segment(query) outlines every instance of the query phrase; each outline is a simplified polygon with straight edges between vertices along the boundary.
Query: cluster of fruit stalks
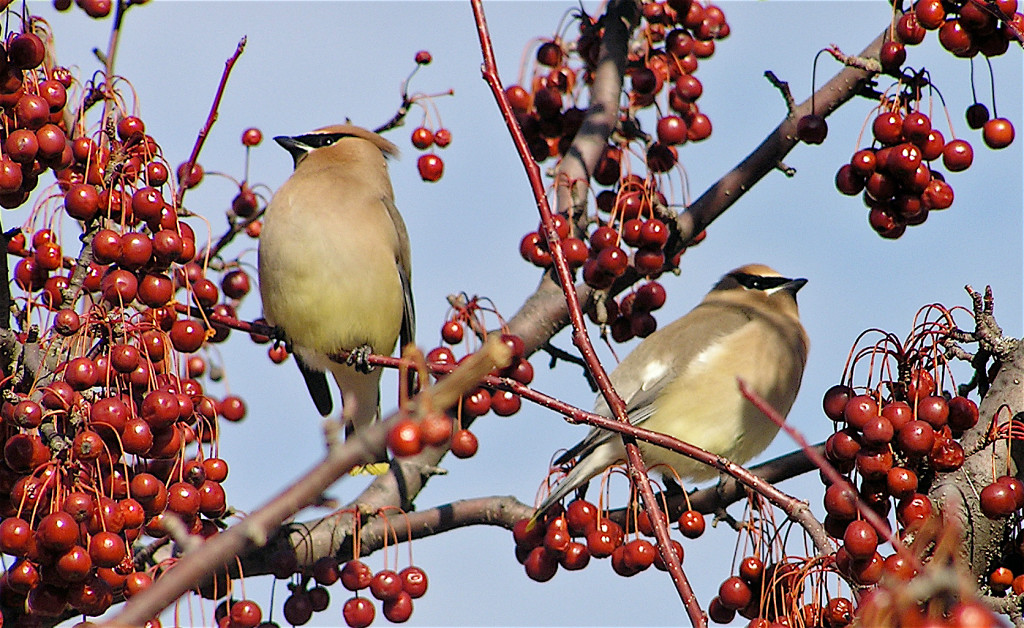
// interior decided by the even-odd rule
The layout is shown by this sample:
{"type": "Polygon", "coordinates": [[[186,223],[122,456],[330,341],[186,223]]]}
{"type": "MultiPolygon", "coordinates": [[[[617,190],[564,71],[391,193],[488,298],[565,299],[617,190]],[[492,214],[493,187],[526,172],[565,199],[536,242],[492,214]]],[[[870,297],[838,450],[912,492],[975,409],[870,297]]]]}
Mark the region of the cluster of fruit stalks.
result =
{"type": "MultiPolygon", "coordinates": [[[[839,587],[825,584],[841,580],[865,590],[889,591],[919,575],[915,563],[899,551],[883,557],[878,546],[886,541],[858,510],[858,504],[874,511],[904,539],[913,539],[941,518],[927,494],[937,475],[954,471],[964,463],[965,454],[959,439],[979,422],[978,405],[968,398],[944,392],[943,381],[953,385],[941,344],[954,327],[951,313],[937,305],[928,307],[905,342],[881,331],[878,343],[864,347],[855,346],[843,382],[824,393],[824,413],[840,427],[825,443],[826,458],[845,478],[829,485],[824,496],[826,533],[841,543],[835,554],[801,559],[776,546],[787,534],[772,521],[771,509],[758,498],[753,501],[746,531],[756,530],[754,551],[746,551],[707,608],[712,621],[731,624],[739,613],[754,628],[782,625],[845,627],[865,612],[884,613],[895,603],[888,597],[852,597],[838,594],[839,587]],[[895,521],[887,521],[895,502],[895,521]],[[864,385],[854,386],[855,377],[864,379],[864,385]]],[[[581,498],[548,514],[543,523],[531,527],[526,519],[513,526],[516,555],[530,579],[549,581],[560,568],[571,571],[585,568],[593,558],[609,558],[614,572],[629,578],[651,566],[666,569],[652,541],[650,514],[634,505],[627,515],[625,530],[601,508],[581,498]]],[[[986,516],[1005,519],[1024,507],[1024,483],[1004,474],[981,491],[981,507],[986,516]]],[[[928,617],[939,625],[956,625],[964,617],[984,619],[980,626],[997,625],[993,615],[967,596],[956,605],[914,601],[908,612],[918,618],[928,617]]],[[[1024,591],[1024,575],[1015,576],[1011,565],[995,569],[988,584],[995,593],[1024,591]]],[[[704,515],[688,509],[678,517],[678,528],[686,538],[697,538],[704,532],[704,515]]],[[[998,426],[992,420],[989,445],[1009,437],[1010,424],[998,426]]],[[[683,545],[672,539],[672,548],[682,560],[683,545]]]]}
{"type": "MultiPolygon", "coordinates": [[[[855,151],[850,163],[842,165],[836,174],[836,187],[841,193],[852,196],[863,193],[863,200],[870,209],[869,224],[883,238],[898,239],[909,226],[923,224],[930,211],[946,209],[953,203],[953,189],[932,163],[939,159],[948,172],[965,171],[973,162],[973,148],[965,139],[957,139],[950,124],[948,143],[927,114],[921,110],[921,85],[927,75],[925,71],[908,75],[906,46],[922,43],[928,30],[938,30],[939,43],[956,57],[973,58],[979,54],[989,57],[1005,54],[1011,41],[1024,42],[1024,14],[1017,12],[1017,0],[968,0],[960,4],[935,0],[921,0],[895,20],[891,40],[883,45],[879,61],[884,72],[900,78],[901,93],[894,97],[884,98],[872,123],[873,146],[855,151]]],[[[1013,142],[1015,133],[1011,120],[999,116],[991,117],[986,105],[976,102],[965,111],[970,129],[981,129],[983,142],[991,149],[1005,148],[1013,142]]],[[[817,144],[824,140],[827,129],[821,116],[809,115],[799,120],[798,135],[805,142],[817,144]]]]}
{"type": "MultiPolygon", "coordinates": [[[[408,566],[398,570],[399,561],[397,543],[393,569],[388,566],[388,546],[383,547],[384,567],[376,572],[359,558],[358,533],[357,529],[352,559],[341,564],[337,558],[330,556],[318,559],[309,571],[303,573],[298,582],[289,585],[291,593],[283,605],[283,616],[288,623],[296,626],[308,623],[313,613],[326,610],[330,602],[330,594],[326,587],[339,583],[354,596],[347,599],[342,607],[342,617],[347,625],[353,628],[364,628],[372,624],[376,616],[376,609],[371,596],[380,603],[382,615],[392,623],[403,623],[409,619],[413,611],[413,600],[423,597],[428,587],[428,579],[424,570],[413,564],[411,543],[409,547],[408,566]]],[[[296,571],[294,553],[281,554],[282,561],[280,565],[275,564],[277,578],[290,578],[296,571]]],[[[233,616],[225,628],[254,628],[258,623],[258,615],[255,623],[248,622],[240,626],[233,616]]],[[[389,527],[388,535],[394,535],[394,530],[389,527]]]]}
{"type": "MultiPolygon", "coordinates": [[[[628,105],[622,108],[618,132],[605,148],[593,175],[594,183],[609,188],[595,194],[598,213],[591,221],[595,229],[577,237],[572,228],[577,216],[556,215],[556,225],[570,268],[581,268],[584,281],[598,290],[607,288],[630,269],[642,277],[657,277],[663,270],[678,265],[678,256],[667,260],[664,249],[669,237],[667,199],[657,175],[671,171],[678,163],[678,147],[688,141],[701,141],[711,134],[711,121],[696,105],[704,89],[695,74],[700,60],[712,56],[716,41],[729,35],[729,26],[720,7],[694,0],[642,3],[642,21],[628,55],[628,105]],[[658,116],[655,139],[643,131],[637,118],[638,111],[654,107],[668,114],[658,116]],[[631,155],[645,164],[646,178],[632,172],[631,155]]],[[[562,157],[570,146],[585,116],[579,105],[584,85],[591,83],[600,45],[601,27],[584,14],[578,18],[580,36],[572,43],[556,37],[539,45],[529,85],[512,85],[505,90],[535,161],[562,157]]],[[[657,327],[650,312],[660,306],[664,294],[656,294],[651,305],[643,308],[648,296],[637,296],[638,307],[616,308],[600,321],[610,323],[617,342],[648,335],[657,327]]],[[[552,265],[550,251],[542,232],[531,232],[521,242],[520,251],[524,259],[540,267],[552,265]]]]}
{"type": "MultiPolygon", "coordinates": [[[[9,239],[6,253],[15,260],[13,303],[18,306],[16,339],[42,356],[34,365],[29,350],[3,374],[0,389],[0,551],[14,557],[0,579],[0,604],[30,619],[54,618],[71,611],[94,617],[106,611],[116,596],[131,597],[148,586],[163,565],[147,569],[135,563],[136,544],[168,535],[169,517],[180,520],[186,531],[206,536],[216,534],[228,512],[222,483],[229,469],[217,455],[218,419],[241,420],[246,406],[236,395],[214,400],[199,381],[208,365],[196,352],[208,342],[224,341],[229,329],[209,323],[207,315],[234,315],[234,307],[249,290],[248,276],[235,264],[225,264],[220,288],[207,274],[205,254],[197,251],[195,231],[181,219],[168,164],[140,118],[123,110],[123,96],[102,85],[84,85],[44,54],[48,37],[44,21],[26,19],[26,32],[9,34],[0,53],[0,103],[5,121],[0,160],[0,204],[11,209],[24,203],[46,169],[52,170],[57,182],[42,192],[21,231],[9,239]],[[84,233],[85,246],[78,260],[65,256],[61,232],[72,220],[84,233]],[[110,113],[100,130],[85,127],[86,110],[94,105],[110,113]],[[202,309],[199,318],[180,318],[189,304],[202,309]]],[[[239,213],[255,214],[256,197],[244,185],[234,205],[239,213]]],[[[200,182],[203,170],[196,165],[185,179],[190,188],[200,182]]],[[[246,146],[260,142],[260,133],[251,129],[242,138],[246,146]]]]}
{"type": "MultiPolygon", "coordinates": [[[[299,626],[309,623],[315,614],[327,610],[331,601],[331,593],[328,588],[339,583],[347,591],[353,593],[342,605],[341,616],[345,624],[353,628],[364,628],[372,624],[377,613],[373,598],[380,603],[381,612],[391,623],[403,623],[411,617],[414,600],[424,596],[428,587],[428,577],[423,569],[413,564],[411,543],[409,547],[408,565],[399,570],[399,549],[396,541],[394,562],[389,568],[388,559],[389,548],[386,542],[383,550],[384,566],[376,572],[365,562],[359,558],[359,513],[351,510],[342,510],[334,515],[351,514],[356,518],[357,531],[353,538],[353,558],[342,564],[335,556],[322,557],[305,569],[299,567],[294,552],[282,551],[270,556],[271,571],[275,578],[282,580],[293,580],[287,586],[289,593],[282,606],[283,619],[290,625],[299,626]]],[[[236,599],[230,596],[218,605],[214,613],[215,624],[220,628],[255,628],[259,626],[279,626],[271,621],[263,622],[263,612],[259,603],[251,599],[244,599],[244,585],[241,588],[243,599],[236,599]]],[[[202,594],[214,597],[222,597],[209,586],[202,594]]],[[[395,530],[388,524],[386,536],[398,539],[395,530]]],[[[327,619],[329,625],[339,624],[337,619],[327,619]]],[[[382,516],[380,520],[388,521],[387,517],[382,516]]],[[[378,515],[388,514],[381,510],[378,515]]]]}

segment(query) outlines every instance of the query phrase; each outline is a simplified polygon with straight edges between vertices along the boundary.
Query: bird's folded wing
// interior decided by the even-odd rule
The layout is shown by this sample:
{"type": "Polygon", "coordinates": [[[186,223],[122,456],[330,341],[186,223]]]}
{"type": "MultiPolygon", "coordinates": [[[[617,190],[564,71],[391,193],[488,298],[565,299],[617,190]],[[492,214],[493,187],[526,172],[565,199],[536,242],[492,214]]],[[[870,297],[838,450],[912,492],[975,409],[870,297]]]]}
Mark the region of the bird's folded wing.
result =
{"type": "Polygon", "coordinates": [[[403,292],[403,314],[400,335],[400,343],[399,352],[406,345],[415,341],[415,310],[411,282],[411,254],[409,238],[405,224],[399,212],[392,199],[385,196],[382,201],[395,228],[397,241],[399,243],[397,264],[403,292]]]}
{"type": "MultiPolygon", "coordinates": [[[[639,426],[653,415],[655,408],[654,402],[667,384],[681,374],[679,369],[688,365],[696,359],[719,338],[737,332],[752,320],[754,313],[738,307],[723,307],[719,304],[703,303],[684,317],[659,330],[635,348],[609,376],[613,385],[625,402],[630,423],[639,426]]],[[[555,464],[563,464],[575,457],[585,454],[618,434],[599,428],[592,428],[585,438],[556,459],[555,464]]],[[[604,398],[599,395],[594,405],[594,413],[611,417],[611,412],[604,398]]]]}

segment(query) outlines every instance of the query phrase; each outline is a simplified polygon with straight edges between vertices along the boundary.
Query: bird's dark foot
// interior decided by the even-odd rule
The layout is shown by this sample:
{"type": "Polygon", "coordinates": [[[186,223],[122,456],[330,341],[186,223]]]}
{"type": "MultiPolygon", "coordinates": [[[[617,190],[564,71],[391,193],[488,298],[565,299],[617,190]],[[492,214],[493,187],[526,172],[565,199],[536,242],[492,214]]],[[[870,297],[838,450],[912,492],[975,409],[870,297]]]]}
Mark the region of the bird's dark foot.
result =
{"type": "Polygon", "coordinates": [[[258,334],[263,335],[276,344],[284,344],[286,349],[291,353],[291,344],[288,340],[283,329],[279,326],[271,326],[264,324],[253,330],[253,332],[258,334]]]}
{"type": "Polygon", "coordinates": [[[369,362],[368,358],[373,352],[372,348],[368,345],[363,345],[351,351],[348,358],[346,360],[346,364],[353,366],[358,371],[362,373],[368,373],[372,372],[374,367],[369,362]]]}

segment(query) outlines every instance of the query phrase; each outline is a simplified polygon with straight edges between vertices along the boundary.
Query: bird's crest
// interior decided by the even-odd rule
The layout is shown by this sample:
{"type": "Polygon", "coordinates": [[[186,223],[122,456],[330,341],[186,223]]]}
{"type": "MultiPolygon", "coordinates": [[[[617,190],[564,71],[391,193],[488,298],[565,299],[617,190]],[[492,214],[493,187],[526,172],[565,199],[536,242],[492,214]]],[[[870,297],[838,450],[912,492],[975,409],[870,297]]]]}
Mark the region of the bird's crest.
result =
{"type": "Polygon", "coordinates": [[[338,135],[358,137],[366,140],[372,143],[387,155],[398,157],[400,152],[397,146],[380,135],[366,129],[350,124],[340,124],[323,127],[315,130],[309,133],[311,135],[315,134],[338,135]]]}

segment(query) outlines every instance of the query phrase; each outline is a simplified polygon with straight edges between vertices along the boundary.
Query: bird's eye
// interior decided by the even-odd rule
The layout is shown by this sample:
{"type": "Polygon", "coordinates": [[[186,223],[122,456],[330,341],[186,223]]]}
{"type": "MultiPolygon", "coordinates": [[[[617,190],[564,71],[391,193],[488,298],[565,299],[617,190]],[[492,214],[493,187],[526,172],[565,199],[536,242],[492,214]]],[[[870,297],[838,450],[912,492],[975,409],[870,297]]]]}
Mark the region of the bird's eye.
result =
{"type": "Polygon", "coordinates": [[[743,273],[734,273],[732,276],[739,284],[748,289],[765,291],[774,288],[786,283],[791,280],[784,277],[755,275],[743,273]]]}
{"type": "Polygon", "coordinates": [[[313,149],[322,148],[333,144],[345,135],[342,134],[315,133],[301,136],[297,138],[301,143],[313,149]]]}

